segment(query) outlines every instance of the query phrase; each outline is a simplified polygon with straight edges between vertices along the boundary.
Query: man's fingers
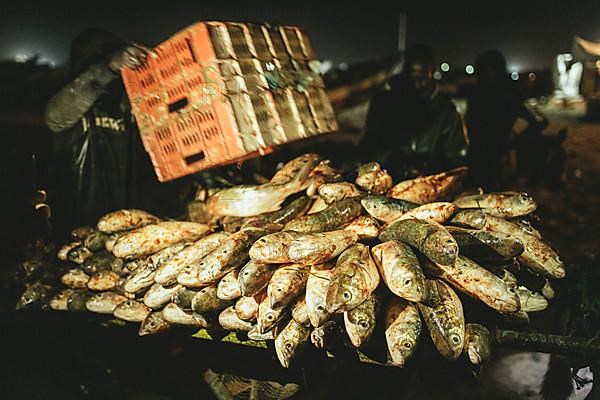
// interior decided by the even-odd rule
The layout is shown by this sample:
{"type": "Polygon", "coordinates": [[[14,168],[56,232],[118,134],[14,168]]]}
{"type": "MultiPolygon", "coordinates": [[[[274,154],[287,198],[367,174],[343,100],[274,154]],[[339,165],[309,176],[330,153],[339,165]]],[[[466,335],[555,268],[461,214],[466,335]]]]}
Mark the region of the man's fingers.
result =
{"type": "Polygon", "coordinates": [[[143,44],[136,42],[132,42],[132,46],[142,51],[146,54],[148,54],[152,56],[152,57],[156,57],[158,56],[156,52],[151,48],[143,44]]]}

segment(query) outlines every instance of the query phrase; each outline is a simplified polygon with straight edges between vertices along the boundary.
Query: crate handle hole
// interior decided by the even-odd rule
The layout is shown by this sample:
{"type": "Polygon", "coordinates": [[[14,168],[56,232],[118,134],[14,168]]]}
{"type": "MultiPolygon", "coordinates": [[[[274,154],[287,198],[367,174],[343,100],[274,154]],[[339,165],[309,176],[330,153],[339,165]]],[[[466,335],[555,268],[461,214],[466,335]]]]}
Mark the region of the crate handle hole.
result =
{"type": "Polygon", "coordinates": [[[187,97],[184,97],[184,98],[174,102],[168,104],[168,109],[169,113],[177,112],[178,111],[186,107],[189,103],[187,97]]]}
{"type": "Polygon", "coordinates": [[[201,161],[205,159],[205,155],[204,151],[201,151],[201,152],[194,154],[184,158],[185,161],[187,165],[188,165],[201,161]]]}

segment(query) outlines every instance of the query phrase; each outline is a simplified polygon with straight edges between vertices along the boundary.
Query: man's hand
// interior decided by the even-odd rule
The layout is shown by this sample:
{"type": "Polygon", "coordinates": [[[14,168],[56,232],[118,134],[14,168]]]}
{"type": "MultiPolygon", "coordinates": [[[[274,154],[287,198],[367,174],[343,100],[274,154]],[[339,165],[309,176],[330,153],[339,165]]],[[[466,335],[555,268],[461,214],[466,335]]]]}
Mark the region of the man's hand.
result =
{"type": "Polygon", "coordinates": [[[119,74],[124,67],[135,69],[142,67],[145,63],[148,56],[156,56],[156,53],[151,48],[139,43],[134,42],[117,52],[110,58],[108,66],[115,73],[119,74]]]}

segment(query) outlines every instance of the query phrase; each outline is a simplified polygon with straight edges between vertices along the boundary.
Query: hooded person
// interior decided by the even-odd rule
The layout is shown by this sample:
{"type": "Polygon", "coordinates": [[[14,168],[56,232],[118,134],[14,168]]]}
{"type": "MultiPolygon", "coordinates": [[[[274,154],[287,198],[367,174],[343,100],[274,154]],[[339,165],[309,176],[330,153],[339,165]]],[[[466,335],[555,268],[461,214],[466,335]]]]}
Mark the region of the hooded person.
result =
{"type": "Polygon", "coordinates": [[[137,207],[147,209],[151,212],[170,212],[168,204],[161,204],[160,199],[166,197],[170,185],[160,185],[153,171],[150,158],[143,148],[137,126],[131,114],[130,107],[120,75],[121,68],[140,68],[152,53],[148,47],[135,43],[128,44],[109,32],[97,29],[90,29],[79,35],[72,43],[69,63],[71,80],[47,103],[45,115],[46,124],[53,133],[53,147],[59,165],[63,166],[54,207],[59,224],[70,226],[95,223],[105,213],[119,209],[137,207]]]}

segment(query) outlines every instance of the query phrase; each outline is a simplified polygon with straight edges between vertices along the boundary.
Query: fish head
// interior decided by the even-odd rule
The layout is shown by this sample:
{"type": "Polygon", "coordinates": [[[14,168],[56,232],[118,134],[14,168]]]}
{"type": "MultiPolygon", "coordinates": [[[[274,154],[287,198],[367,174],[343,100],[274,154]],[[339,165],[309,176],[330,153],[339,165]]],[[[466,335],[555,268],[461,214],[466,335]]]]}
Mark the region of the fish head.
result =
{"type": "Polygon", "coordinates": [[[424,243],[425,249],[428,253],[434,255],[434,262],[444,266],[450,266],[455,263],[459,253],[458,245],[455,239],[445,230],[439,230],[428,236],[424,243]]]}
{"type": "Polygon", "coordinates": [[[521,192],[514,198],[517,207],[521,210],[523,214],[530,214],[536,210],[537,206],[532,196],[525,192],[521,192]]]}
{"type": "Polygon", "coordinates": [[[338,270],[343,268],[347,271],[337,271],[332,278],[327,292],[326,299],[327,309],[329,313],[333,314],[350,310],[361,304],[364,299],[365,295],[361,287],[364,283],[360,275],[356,274],[353,265],[337,266],[338,270]]]}
{"type": "Polygon", "coordinates": [[[287,301],[289,291],[288,290],[288,282],[282,282],[270,282],[268,289],[268,296],[270,304],[273,309],[280,309],[287,301]]]}
{"type": "Polygon", "coordinates": [[[44,263],[42,259],[35,258],[26,260],[22,263],[22,267],[26,274],[30,275],[38,271],[43,267],[44,263]]]}
{"type": "Polygon", "coordinates": [[[308,315],[311,324],[315,327],[319,327],[329,319],[331,315],[328,311],[326,301],[319,301],[314,307],[308,315]]]}
{"type": "Polygon", "coordinates": [[[34,285],[27,288],[21,296],[16,306],[16,310],[23,309],[31,305],[39,300],[40,296],[38,285],[34,285]]]}
{"type": "Polygon", "coordinates": [[[360,346],[372,335],[375,325],[374,314],[372,315],[361,310],[354,309],[346,313],[346,317],[352,325],[353,329],[347,329],[347,332],[350,337],[353,344],[360,346]]]}
{"type": "Polygon", "coordinates": [[[162,317],[162,312],[152,312],[143,320],[141,324],[138,332],[139,336],[143,336],[156,334],[164,331],[170,327],[170,324],[162,317]]]}
{"type": "Polygon", "coordinates": [[[115,315],[124,316],[130,318],[140,318],[147,315],[148,308],[144,304],[134,300],[127,300],[120,304],[119,304],[115,310],[115,315]]]}
{"type": "Polygon", "coordinates": [[[260,264],[253,261],[250,261],[241,269],[238,275],[238,283],[240,287],[241,291],[244,296],[247,296],[250,292],[254,292],[258,286],[262,286],[267,283],[267,279],[271,275],[264,273],[264,264],[260,264]]]}
{"type": "Polygon", "coordinates": [[[402,367],[404,367],[408,359],[410,359],[414,352],[417,346],[418,342],[418,338],[416,338],[412,335],[408,334],[402,334],[399,340],[395,341],[393,346],[388,347],[393,364],[402,367]]]}
{"type": "Polygon", "coordinates": [[[92,312],[96,312],[100,310],[105,308],[107,302],[107,298],[106,294],[103,292],[95,295],[89,298],[86,302],[86,309],[92,312]]]}
{"type": "Polygon", "coordinates": [[[287,249],[286,242],[282,240],[278,240],[278,237],[272,236],[274,237],[263,237],[254,242],[249,252],[250,258],[254,260],[276,260],[285,259],[287,256],[287,249]]]}
{"type": "Polygon", "coordinates": [[[404,286],[406,295],[405,298],[410,301],[417,302],[422,302],[426,301],[429,297],[429,286],[424,275],[416,273],[411,273],[411,275],[406,277],[401,281],[403,286],[404,286]]]}
{"type": "Polygon", "coordinates": [[[307,338],[308,340],[308,330],[293,320],[291,320],[281,333],[276,337],[275,344],[276,353],[280,362],[284,368],[289,368],[291,362],[298,349],[307,338]]]}
{"type": "Polygon", "coordinates": [[[389,201],[386,196],[374,195],[363,197],[360,201],[362,205],[368,213],[370,215],[375,218],[382,220],[388,219],[386,217],[389,210],[389,206],[388,205],[389,201]]]}
{"type": "Polygon", "coordinates": [[[274,309],[270,307],[269,303],[269,299],[264,299],[259,306],[257,321],[257,327],[260,333],[263,334],[267,332],[276,325],[281,316],[281,312],[274,309]]]}
{"type": "Polygon", "coordinates": [[[525,287],[520,286],[515,289],[520,303],[520,310],[527,312],[535,312],[545,310],[549,304],[546,298],[542,294],[534,292],[525,287]]]}
{"type": "Polygon", "coordinates": [[[461,327],[454,326],[445,330],[443,334],[444,335],[443,339],[444,343],[440,343],[440,349],[443,356],[450,360],[456,360],[460,355],[464,347],[465,339],[465,335],[464,330],[461,330],[461,327]]]}
{"type": "MultiPolygon", "coordinates": [[[[200,285],[199,276],[198,266],[194,265],[187,265],[177,276],[177,282],[182,285],[188,287],[196,287],[200,285]]],[[[202,264],[202,262],[199,263],[202,264]]]]}

